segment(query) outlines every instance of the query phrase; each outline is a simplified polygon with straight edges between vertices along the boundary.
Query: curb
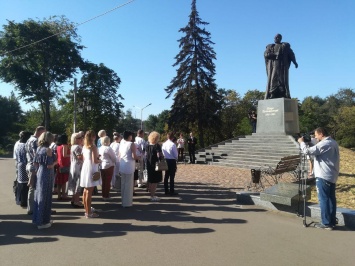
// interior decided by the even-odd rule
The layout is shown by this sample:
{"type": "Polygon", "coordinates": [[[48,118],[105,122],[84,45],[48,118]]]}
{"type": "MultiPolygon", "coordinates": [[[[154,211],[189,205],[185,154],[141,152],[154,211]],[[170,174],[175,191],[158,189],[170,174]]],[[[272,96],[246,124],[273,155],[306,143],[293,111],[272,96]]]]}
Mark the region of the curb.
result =
{"type": "MultiPolygon", "coordinates": [[[[241,192],[236,192],[236,198],[237,204],[242,205],[254,205],[263,207],[270,210],[279,211],[298,214],[303,214],[303,200],[297,201],[293,201],[290,206],[274,203],[260,199],[260,193],[244,191],[239,191],[241,192]]],[[[337,212],[336,216],[338,219],[338,225],[342,226],[346,226],[348,228],[355,229],[355,210],[344,208],[337,208],[337,212]]],[[[306,202],[306,216],[314,219],[320,221],[321,217],[319,204],[312,204],[306,202]]]]}

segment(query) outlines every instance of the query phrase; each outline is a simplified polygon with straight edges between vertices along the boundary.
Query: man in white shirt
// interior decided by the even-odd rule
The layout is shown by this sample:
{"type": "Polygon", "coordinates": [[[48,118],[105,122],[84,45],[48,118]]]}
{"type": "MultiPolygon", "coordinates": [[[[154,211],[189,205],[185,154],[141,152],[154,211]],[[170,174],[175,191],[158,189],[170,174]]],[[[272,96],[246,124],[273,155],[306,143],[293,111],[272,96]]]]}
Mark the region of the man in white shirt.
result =
{"type": "Polygon", "coordinates": [[[144,161],[145,144],[145,140],[143,139],[144,135],[144,131],[141,129],[137,131],[137,135],[135,138],[135,144],[137,148],[137,149],[136,153],[139,158],[138,163],[138,187],[141,188],[145,187],[144,182],[143,184],[143,179],[144,161]]]}
{"type": "Polygon", "coordinates": [[[177,167],[177,166],[176,162],[178,158],[178,154],[177,149],[175,144],[172,140],[174,137],[172,132],[167,133],[167,141],[163,143],[162,147],[162,151],[165,158],[167,162],[168,168],[168,169],[165,173],[164,182],[165,194],[168,195],[168,194],[173,195],[177,195],[179,194],[175,192],[174,185],[174,180],[177,167]],[[170,191],[169,188],[169,177],[170,179],[170,191]]]}

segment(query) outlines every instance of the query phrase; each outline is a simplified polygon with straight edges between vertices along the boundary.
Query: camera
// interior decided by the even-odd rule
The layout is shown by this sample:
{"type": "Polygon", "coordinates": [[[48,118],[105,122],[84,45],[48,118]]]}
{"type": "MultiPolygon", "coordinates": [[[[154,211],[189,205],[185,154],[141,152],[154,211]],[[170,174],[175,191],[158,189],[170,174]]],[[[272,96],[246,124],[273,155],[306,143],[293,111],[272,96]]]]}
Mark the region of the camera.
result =
{"type": "Polygon", "coordinates": [[[311,137],[309,133],[305,133],[301,135],[303,138],[304,142],[309,143],[311,142],[311,137]]]}
{"type": "Polygon", "coordinates": [[[299,138],[303,138],[303,141],[306,143],[311,143],[312,138],[310,134],[308,133],[298,133],[298,134],[293,136],[296,142],[297,142],[299,138]]]}

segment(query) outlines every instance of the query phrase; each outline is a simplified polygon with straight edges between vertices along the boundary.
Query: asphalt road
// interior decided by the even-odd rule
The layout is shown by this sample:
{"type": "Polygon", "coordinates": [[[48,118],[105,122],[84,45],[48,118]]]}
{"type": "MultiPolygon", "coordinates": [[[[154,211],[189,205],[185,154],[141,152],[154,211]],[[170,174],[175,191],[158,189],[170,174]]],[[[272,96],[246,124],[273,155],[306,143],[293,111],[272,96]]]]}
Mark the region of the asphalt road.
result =
{"type": "Polygon", "coordinates": [[[52,217],[54,221],[52,228],[40,230],[35,227],[26,211],[15,204],[12,186],[15,170],[14,161],[10,159],[0,158],[0,177],[3,182],[0,188],[0,251],[1,265],[143,265],[147,266],[172,265],[345,265],[355,265],[355,233],[343,227],[330,231],[313,228],[303,228],[301,219],[292,214],[285,214],[266,210],[253,206],[237,206],[235,199],[235,193],[225,187],[219,186],[218,182],[225,182],[223,174],[212,182],[203,182],[204,171],[199,171],[195,176],[191,176],[195,165],[179,165],[179,174],[175,184],[180,193],[178,197],[163,197],[161,184],[158,193],[162,200],[158,203],[151,203],[145,190],[137,190],[133,208],[124,209],[120,207],[120,197],[118,193],[113,194],[115,201],[108,203],[101,200],[99,195],[94,197],[93,207],[103,209],[98,219],[85,219],[83,210],[71,208],[69,203],[53,200],[53,207],[58,213],[52,217]]]}

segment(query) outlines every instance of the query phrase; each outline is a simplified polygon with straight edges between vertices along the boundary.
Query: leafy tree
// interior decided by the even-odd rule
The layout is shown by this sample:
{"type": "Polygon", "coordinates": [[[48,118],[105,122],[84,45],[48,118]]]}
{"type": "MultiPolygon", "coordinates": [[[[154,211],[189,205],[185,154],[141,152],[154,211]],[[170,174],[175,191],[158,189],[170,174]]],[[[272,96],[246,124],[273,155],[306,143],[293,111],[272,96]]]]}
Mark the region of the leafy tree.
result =
{"type": "Polygon", "coordinates": [[[234,90],[230,90],[220,89],[220,93],[222,96],[222,107],[219,113],[222,123],[219,136],[221,140],[225,139],[229,139],[234,137],[234,132],[236,131],[237,125],[241,118],[240,113],[238,113],[238,110],[242,101],[240,95],[234,90]]]}
{"type": "Polygon", "coordinates": [[[340,105],[350,107],[355,105],[355,92],[353,89],[349,88],[342,88],[338,90],[338,91],[334,96],[339,102],[340,105]]]}
{"type": "Polygon", "coordinates": [[[120,119],[117,127],[117,131],[122,133],[123,132],[126,130],[129,130],[135,132],[139,129],[140,129],[140,120],[133,117],[132,112],[130,109],[125,112],[127,113],[123,113],[120,115],[120,119]]]}
{"type": "Polygon", "coordinates": [[[149,115],[147,119],[144,122],[145,127],[145,131],[151,132],[152,131],[156,131],[157,125],[159,121],[158,120],[158,116],[156,115],[149,115]]]}
{"type": "Polygon", "coordinates": [[[248,113],[251,109],[257,111],[257,107],[258,101],[264,99],[264,92],[254,89],[256,90],[248,90],[242,98],[236,91],[232,90],[221,90],[223,95],[223,103],[221,112],[220,112],[222,123],[221,129],[222,129],[221,140],[236,137],[241,135],[252,134],[252,129],[250,123],[248,119],[248,113]]]}
{"type": "Polygon", "coordinates": [[[337,123],[340,121],[338,117],[340,109],[343,107],[350,107],[355,105],[355,93],[352,89],[348,88],[340,88],[336,94],[326,97],[324,103],[321,108],[321,113],[324,117],[325,122],[329,131],[333,137],[337,137],[338,130],[343,126],[337,123]]]}
{"type": "Polygon", "coordinates": [[[210,24],[200,19],[196,6],[196,0],[192,0],[192,8],[188,24],[186,27],[180,29],[179,31],[186,35],[179,40],[181,50],[175,58],[176,60],[174,67],[179,66],[177,70],[177,75],[172,80],[170,85],[165,89],[168,98],[176,91],[169,120],[169,126],[173,129],[178,130],[183,129],[186,133],[187,129],[197,128],[198,133],[200,147],[204,147],[204,131],[209,129],[214,126],[218,126],[218,122],[219,118],[217,112],[221,106],[221,99],[218,93],[214,78],[215,72],[215,65],[213,61],[217,58],[212,46],[211,35],[208,31],[201,27],[210,24]]]}
{"type": "MultiPolygon", "coordinates": [[[[79,105],[85,101],[90,104],[91,110],[86,112],[87,116],[86,121],[89,128],[96,130],[104,129],[110,133],[118,127],[121,110],[124,106],[120,101],[124,99],[118,91],[121,81],[117,74],[102,63],[98,65],[88,62],[87,62],[82,66],[83,75],[80,81],[80,88],[77,93],[79,105]]],[[[82,113],[77,117],[82,121],[84,120],[83,113],[82,113]]],[[[81,128],[85,130],[88,128],[81,128]]]]}
{"type": "Polygon", "coordinates": [[[339,144],[340,145],[349,148],[355,147],[355,133],[354,135],[355,129],[355,106],[347,107],[349,106],[345,106],[340,108],[339,112],[335,117],[335,122],[336,122],[338,126],[337,135],[336,137],[339,144]]]}
{"type": "Polygon", "coordinates": [[[234,136],[246,135],[252,133],[252,129],[249,118],[248,117],[248,113],[253,110],[257,112],[257,107],[259,99],[260,100],[264,100],[265,94],[265,93],[256,89],[252,90],[248,90],[245,94],[241,102],[237,107],[237,111],[239,122],[237,126],[237,130],[234,132],[234,136]]]}
{"type": "Polygon", "coordinates": [[[13,92],[11,92],[11,96],[7,97],[0,96],[0,114],[2,114],[0,117],[0,145],[5,147],[9,144],[13,144],[18,138],[18,132],[24,129],[22,125],[23,121],[23,115],[22,110],[18,101],[13,92]]]}
{"type": "Polygon", "coordinates": [[[318,96],[314,97],[310,96],[304,99],[302,103],[299,111],[300,129],[301,132],[308,132],[320,126],[324,126],[327,125],[328,115],[326,114],[322,111],[322,107],[325,103],[326,101],[318,96]]]}
{"type": "MultiPolygon", "coordinates": [[[[53,133],[61,134],[65,133],[70,134],[72,131],[70,127],[71,125],[71,119],[69,123],[65,113],[66,109],[61,106],[60,104],[58,108],[56,105],[52,104],[50,108],[50,116],[55,118],[56,119],[52,119],[51,126],[51,130],[49,130],[53,133]]],[[[33,108],[25,112],[23,125],[23,129],[28,131],[33,132],[38,125],[41,125],[43,118],[42,113],[40,109],[33,108]]]]}
{"type": "Polygon", "coordinates": [[[163,110],[160,114],[156,115],[150,115],[145,122],[145,125],[146,131],[156,131],[162,134],[168,131],[168,124],[170,113],[168,110],[163,110]]]}
{"type": "Polygon", "coordinates": [[[251,135],[252,133],[252,128],[250,122],[250,120],[246,117],[245,117],[238,123],[236,131],[235,136],[247,135],[251,135]]]}
{"type": "Polygon", "coordinates": [[[256,89],[252,90],[248,90],[245,94],[241,103],[244,109],[244,112],[247,113],[249,109],[250,110],[254,110],[257,111],[257,107],[259,99],[260,100],[264,100],[265,92],[262,92],[256,89]]]}
{"type": "Polygon", "coordinates": [[[41,110],[33,108],[25,112],[24,127],[24,128],[30,132],[34,132],[35,128],[43,123],[43,116],[41,110]]]}
{"type": "Polygon", "coordinates": [[[32,19],[26,20],[21,23],[9,22],[9,24],[3,26],[3,30],[0,34],[0,77],[4,82],[14,84],[20,95],[27,103],[38,102],[44,117],[44,124],[47,129],[50,129],[50,102],[61,94],[61,84],[71,78],[83,61],[79,52],[84,48],[79,44],[80,39],[76,32],[75,25],[64,17],[53,17],[42,21],[36,21],[32,19]]]}

